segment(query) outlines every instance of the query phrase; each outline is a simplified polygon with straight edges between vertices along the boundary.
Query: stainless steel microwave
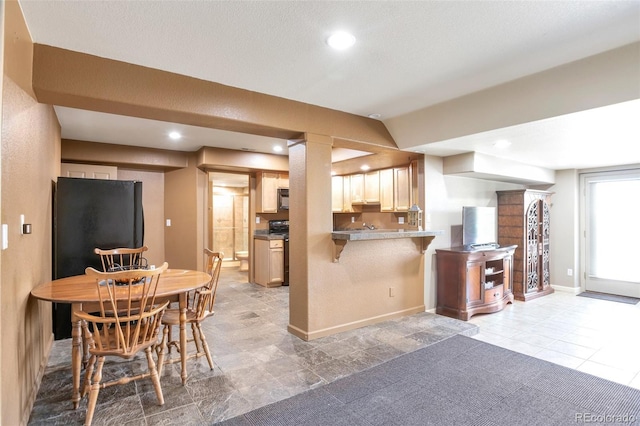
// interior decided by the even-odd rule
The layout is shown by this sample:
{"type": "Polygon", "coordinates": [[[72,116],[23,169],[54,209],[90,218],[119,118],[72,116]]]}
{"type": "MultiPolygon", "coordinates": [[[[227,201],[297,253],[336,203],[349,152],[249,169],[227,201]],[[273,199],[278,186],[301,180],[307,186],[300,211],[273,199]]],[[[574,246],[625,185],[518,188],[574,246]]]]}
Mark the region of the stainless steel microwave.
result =
{"type": "Polygon", "coordinates": [[[287,188],[281,188],[279,189],[278,190],[278,211],[285,210],[289,210],[289,189],[287,188]]]}

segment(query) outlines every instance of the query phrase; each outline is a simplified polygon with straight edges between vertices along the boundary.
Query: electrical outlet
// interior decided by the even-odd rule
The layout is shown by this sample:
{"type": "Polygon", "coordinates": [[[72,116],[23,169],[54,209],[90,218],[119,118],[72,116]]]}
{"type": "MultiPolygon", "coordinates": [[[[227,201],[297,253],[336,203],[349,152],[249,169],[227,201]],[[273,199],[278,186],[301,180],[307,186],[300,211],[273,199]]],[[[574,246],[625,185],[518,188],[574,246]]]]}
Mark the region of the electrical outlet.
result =
{"type": "Polygon", "coordinates": [[[571,269],[567,269],[567,275],[569,276],[573,276],[573,270],[571,269]]]}
{"type": "Polygon", "coordinates": [[[389,297],[395,297],[395,288],[393,287],[389,287],[389,297]]]}
{"type": "Polygon", "coordinates": [[[166,219],[166,226],[169,227],[171,226],[171,219],[166,219]]]}
{"type": "Polygon", "coordinates": [[[401,216],[399,217],[398,218],[398,224],[403,224],[405,223],[404,219],[405,218],[401,216]]]}
{"type": "Polygon", "coordinates": [[[351,217],[351,223],[355,223],[355,217],[351,217]]]}

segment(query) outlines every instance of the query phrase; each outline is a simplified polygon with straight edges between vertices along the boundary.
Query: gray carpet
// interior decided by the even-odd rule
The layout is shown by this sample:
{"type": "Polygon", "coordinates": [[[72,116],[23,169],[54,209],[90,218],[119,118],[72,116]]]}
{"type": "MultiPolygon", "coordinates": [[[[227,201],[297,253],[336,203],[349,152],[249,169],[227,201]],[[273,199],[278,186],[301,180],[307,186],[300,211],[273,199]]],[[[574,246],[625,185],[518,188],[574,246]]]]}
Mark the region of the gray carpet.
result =
{"type": "Polygon", "coordinates": [[[579,293],[578,296],[591,298],[595,299],[604,300],[622,303],[631,304],[637,304],[640,300],[640,299],[631,297],[602,293],[597,292],[585,291],[586,292],[579,293]]]}
{"type": "Polygon", "coordinates": [[[325,425],[329,426],[388,425],[408,426],[413,425],[570,425],[578,423],[640,424],[640,390],[629,387],[469,338],[458,335],[402,356],[359,373],[225,421],[222,425],[325,425]]]}

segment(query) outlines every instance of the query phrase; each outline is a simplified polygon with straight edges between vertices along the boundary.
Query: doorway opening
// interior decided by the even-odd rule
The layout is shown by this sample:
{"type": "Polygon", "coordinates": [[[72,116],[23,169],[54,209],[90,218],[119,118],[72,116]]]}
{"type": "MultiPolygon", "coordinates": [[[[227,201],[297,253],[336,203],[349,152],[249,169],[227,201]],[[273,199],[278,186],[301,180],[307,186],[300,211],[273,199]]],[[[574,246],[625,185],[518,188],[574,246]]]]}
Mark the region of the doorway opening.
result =
{"type": "Polygon", "coordinates": [[[209,172],[209,222],[211,249],[215,252],[220,252],[224,253],[223,267],[236,267],[242,272],[246,272],[248,268],[248,260],[250,247],[249,240],[249,175],[219,172],[209,172]]]}
{"type": "Polygon", "coordinates": [[[640,240],[640,221],[636,218],[640,209],[640,169],[583,174],[582,185],[583,208],[582,235],[584,235],[584,270],[585,290],[590,291],[640,298],[640,274],[635,263],[637,259],[637,245],[640,240]]]}

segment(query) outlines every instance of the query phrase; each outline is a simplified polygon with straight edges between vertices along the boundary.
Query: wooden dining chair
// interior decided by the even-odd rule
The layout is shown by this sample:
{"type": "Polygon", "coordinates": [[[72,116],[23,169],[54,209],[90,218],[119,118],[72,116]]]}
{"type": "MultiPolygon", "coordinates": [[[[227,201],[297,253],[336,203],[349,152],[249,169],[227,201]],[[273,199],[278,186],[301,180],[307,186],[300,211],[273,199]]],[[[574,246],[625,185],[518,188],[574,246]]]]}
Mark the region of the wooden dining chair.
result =
{"type": "Polygon", "coordinates": [[[118,384],[125,384],[131,381],[150,377],[160,406],[164,401],[157,367],[151,352],[158,345],[158,335],[162,317],[169,302],[165,300],[162,304],[156,300],[156,293],[161,274],[168,268],[166,261],[161,267],[151,270],[146,269],[115,272],[101,272],[89,267],[85,272],[89,277],[94,277],[99,297],[99,312],[78,312],[77,316],[82,320],[84,337],[88,343],[90,358],[86,370],[82,392],[82,396],[89,394],[85,425],[91,425],[100,389],[118,384]],[[129,360],[141,351],[145,352],[148,365],[148,371],[132,376],[127,376],[106,382],[102,381],[102,371],[106,356],[114,356],[129,360]]]}
{"type": "MultiPolygon", "coordinates": [[[[205,272],[211,276],[211,280],[204,286],[194,291],[189,295],[186,316],[186,322],[191,325],[192,336],[187,342],[194,342],[196,349],[194,353],[187,355],[186,359],[196,358],[206,356],[210,369],[214,368],[210,351],[201,325],[204,320],[214,314],[214,306],[223,257],[223,252],[214,252],[208,249],[204,249],[207,259],[205,272]]],[[[172,339],[171,327],[180,325],[180,309],[167,309],[162,319],[162,323],[164,327],[162,342],[159,349],[158,359],[160,375],[164,365],[180,362],[181,358],[165,358],[165,353],[170,356],[172,348],[176,348],[180,354],[180,341],[172,339]]]]}
{"type": "Polygon", "coordinates": [[[147,267],[146,260],[143,256],[143,253],[148,250],[147,246],[144,246],[136,248],[123,248],[105,249],[95,248],[93,252],[100,256],[103,269],[104,272],[112,272],[117,270],[121,270],[145,268],[147,267]]]}

